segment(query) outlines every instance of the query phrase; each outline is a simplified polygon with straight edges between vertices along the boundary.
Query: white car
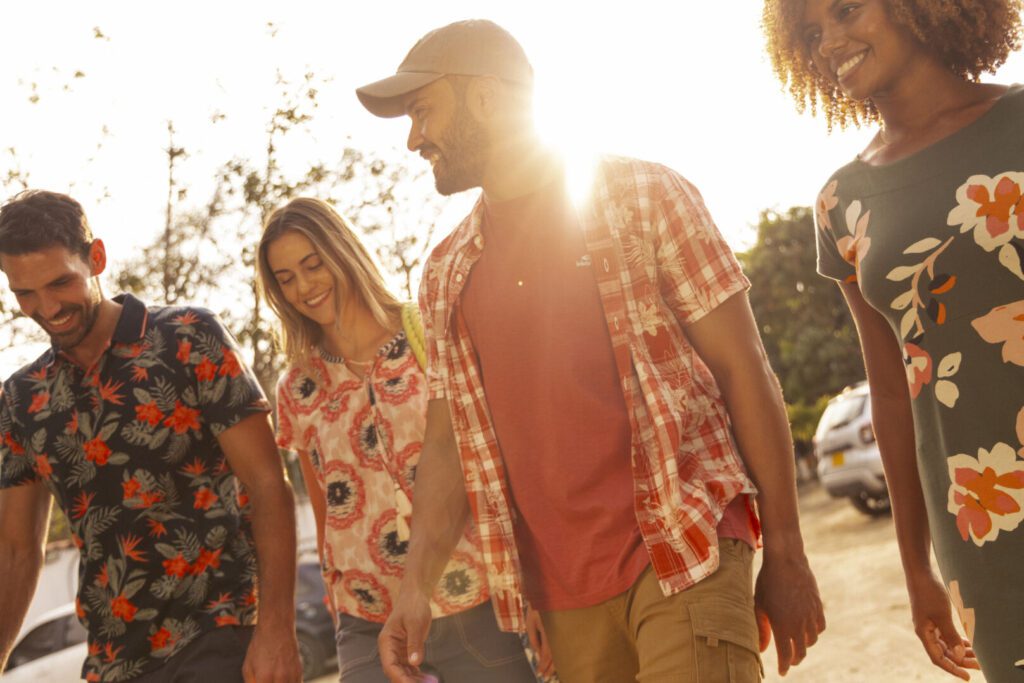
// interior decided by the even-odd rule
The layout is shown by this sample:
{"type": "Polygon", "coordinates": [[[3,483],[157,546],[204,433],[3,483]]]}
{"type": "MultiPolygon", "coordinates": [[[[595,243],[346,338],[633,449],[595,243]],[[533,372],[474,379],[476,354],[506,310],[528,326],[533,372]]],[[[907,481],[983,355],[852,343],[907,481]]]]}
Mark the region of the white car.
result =
{"type": "Polygon", "coordinates": [[[848,497],[855,507],[866,514],[876,516],[890,513],[891,507],[879,450],[872,427],[869,391],[866,381],[847,388],[830,400],[819,422],[814,438],[814,450],[817,457],[819,478],[826,491],[833,497],[848,497]]]}
{"type": "Polygon", "coordinates": [[[6,670],[0,677],[1,683],[73,683],[81,680],[82,667],[87,656],[86,631],[76,617],[75,606],[72,602],[45,613],[36,619],[17,643],[11,653],[6,670]]]}

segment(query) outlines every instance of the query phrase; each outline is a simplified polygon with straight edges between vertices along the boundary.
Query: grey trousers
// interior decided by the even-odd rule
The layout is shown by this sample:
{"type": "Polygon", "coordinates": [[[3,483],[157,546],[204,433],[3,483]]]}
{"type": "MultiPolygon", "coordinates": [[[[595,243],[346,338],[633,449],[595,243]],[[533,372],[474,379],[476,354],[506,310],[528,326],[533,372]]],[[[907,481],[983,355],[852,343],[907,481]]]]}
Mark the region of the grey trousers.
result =
{"type": "MultiPolygon", "coordinates": [[[[426,643],[423,672],[434,676],[442,683],[535,683],[536,679],[528,663],[518,634],[501,632],[498,628],[490,601],[466,611],[433,620],[426,643]]],[[[377,644],[377,637],[383,625],[342,614],[340,618],[337,642],[341,683],[389,683],[382,670],[377,644]]]]}

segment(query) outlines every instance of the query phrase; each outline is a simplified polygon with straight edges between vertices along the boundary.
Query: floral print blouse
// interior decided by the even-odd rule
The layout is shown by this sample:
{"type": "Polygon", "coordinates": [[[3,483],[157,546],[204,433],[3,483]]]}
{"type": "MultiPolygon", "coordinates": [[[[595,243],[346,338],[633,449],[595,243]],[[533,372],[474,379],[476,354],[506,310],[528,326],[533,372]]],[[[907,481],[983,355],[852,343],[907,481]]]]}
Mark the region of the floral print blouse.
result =
{"type": "MultiPolygon", "coordinates": [[[[334,610],[373,622],[385,622],[397,594],[407,551],[408,510],[402,502],[410,500],[425,427],[427,393],[424,375],[403,332],[399,333],[380,349],[373,364],[362,379],[343,364],[314,357],[304,364],[293,366],[281,377],[278,387],[279,446],[308,453],[327,501],[323,549],[323,574],[334,610]]],[[[435,617],[452,614],[480,604],[489,598],[476,533],[470,532],[460,540],[430,603],[435,617]]]]}

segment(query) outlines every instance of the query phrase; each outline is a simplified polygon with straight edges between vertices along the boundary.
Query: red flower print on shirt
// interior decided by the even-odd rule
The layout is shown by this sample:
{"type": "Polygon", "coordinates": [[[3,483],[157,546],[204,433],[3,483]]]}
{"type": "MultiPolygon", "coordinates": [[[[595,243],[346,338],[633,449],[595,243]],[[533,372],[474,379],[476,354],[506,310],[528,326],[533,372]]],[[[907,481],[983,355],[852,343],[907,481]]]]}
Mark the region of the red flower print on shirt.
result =
{"type": "Polygon", "coordinates": [[[198,419],[199,411],[186,406],[179,401],[176,401],[173,413],[164,421],[164,425],[172,428],[176,434],[182,434],[186,432],[190,429],[199,431],[200,427],[198,419]]]}
{"type": "Polygon", "coordinates": [[[167,534],[167,530],[164,524],[154,519],[148,519],[147,523],[150,528],[149,535],[159,538],[167,534]]]}
{"type": "Polygon", "coordinates": [[[225,614],[223,615],[219,615],[215,617],[215,622],[218,627],[239,625],[239,620],[237,616],[233,614],[225,614]]]}
{"type": "Polygon", "coordinates": [[[79,426],[79,419],[78,410],[72,412],[72,416],[70,420],[66,423],[65,428],[65,432],[69,434],[77,433],[79,426]]]}
{"type": "Polygon", "coordinates": [[[134,477],[126,481],[122,482],[123,494],[124,499],[127,500],[137,497],[142,488],[140,484],[134,477]]]}
{"type": "Polygon", "coordinates": [[[194,508],[197,509],[209,510],[211,506],[217,502],[220,498],[209,488],[204,486],[199,488],[194,494],[194,508]]]}
{"type": "Polygon", "coordinates": [[[30,407],[28,408],[28,412],[33,414],[41,411],[46,408],[49,402],[50,398],[49,392],[40,392],[33,395],[32,401],[30,407]]]}
{"type": "Polygon", "coordinates": [[[223,360],[219,372],[220,376],[227,376],[234,378],[238,376],[242,370],[235,353],[226,347],[223,350],[223,360]]]}
{"type": "Polygon", "coordinates": [[[199,318],[194,311],[187,311],[174,318],[174,322],[184,326],[190,326],[200,321],[199,318]]]}
{"type": "Polygon", "coordinates": [[[180,552],[173,558],[163,561],[164,571],[165,575],[179,578],[183,578],[190,570],[190,564],[186,561],[180,552]]]}
{"type": "MultiPolygon", "coordinates": [[[[111,642],[108,642],[104,647],[105,656],[104,657],[104,661],[109,664],[114,662],[118,659],[119,653],[125,648],[122,646],[115,648],[111,642]]],[[[132,607],[133,611],[135,609],[133,605],[132,607]]],[[[130,621],[130,619],[126,619],[125,621],[130,621]]]]}
{"type": "Polygon", "coordinates": [[[178,349],[176,357],[179,362],[184,365],[188,365],[191,355],[192,345],[190,341],[186,340],[179,340],[178,349]]]}
{"type": "Polygon", "coordinates": [[[195,369],[196,376],[199,381],[211,381],[216,378],[217,366],[209,360],[205,355],[195,369]]]}
{"type": "Polygon", "coordinates": [[[113,616],[121,619],[126,622],[130,622],[134,619],[137,609],[122,593],[111,601],[111,612],[113,616]]]}
{"type": "Polygon", "coordinates": [[[161,628],[148,638],[151,646],[151,651],[161,650],[174,643],[171,632],[165,628],[161,628]]]}
{"type": "Polygon", "coordinates": [[[118,538],[122,553],[125,558],[129,558],[138,562],[146,562],[146,551],[136,549],[143,538],[130,534],[126,536],[119,536],[118,538]]]}
{"type": "Polygon", "coordinates": [[[13,434],[10,432],[6,432],[3,438],[6,445],[10,450],[12,455],[20,455],[24,454],[24,448],[13,438],[13,434]]]}
{"type": "Polygon", "coordinates": [[[209,550],[204,548],[200,552],[199,556],[192,566],[190,571],[194,575],[198,575],[203,573],[207,567],[218,569],[220,566],[221,549],[213,550],[209,550]]]}
{"type": "Polygon", "coordinates": [[[72,519],[81,519],[88,511],[91,503],[96,494],[95,492],[87,493],[85,491],[81,491],[74,499],[74,504],[72,508],[72,519]]]}
{"type": "Polygon", "coordinates": [[[164,414],[160,411],[155,402],[147,403],[135,406],[136,420],[143,422],[147,422],[150,426],[157,426],[164,417],[164,414]]]}
{"type": "Polygon", "coordinates": [[[123,405],[124,398],[123,394],[118,393],[124,382],[118,382],[112,379],[101,383],[97,380],[96,386],[98,387],[99,399],[103,402],[108,402],[117,405],[123,405]]]}
{"type": "Polygon", "coordinates": [[[53,472],[52,466],[50,465],[49,460],[46,455],[36,455],[37,469],[38,475],[49,480],[53,472]]]}
{"type": "Polygon", "coordinates": [[[148,508],[163,500],[163,496],[161,493],[148,491],[143,491],[140,496],[139,505],[144,508],[148,508]]]}
{"type": "Polygon", "coordinates": [[[106,443],[98,437],[97,437],[83,444],[86,460],[93,462],[99,466],[106,465],[112,452],[106,443]]]}

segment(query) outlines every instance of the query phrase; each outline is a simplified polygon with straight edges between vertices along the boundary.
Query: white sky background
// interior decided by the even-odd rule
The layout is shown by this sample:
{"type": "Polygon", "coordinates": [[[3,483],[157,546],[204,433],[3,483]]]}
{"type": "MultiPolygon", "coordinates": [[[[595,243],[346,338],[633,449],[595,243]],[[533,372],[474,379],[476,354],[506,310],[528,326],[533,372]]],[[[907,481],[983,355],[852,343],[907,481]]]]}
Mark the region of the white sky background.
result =
{"type": "MultiPolygon", "coordinates": [[[[675,168],[698,186],[726,239],[738,250],[751,245],[759,210],[810,204],[825,178],[866,144],[871,131],[826,134],[824,121],[798,115],[770,71],[759,27],[761,0],[587,2],[456,0],[425,2],[223,2],[186,0],[174,3],[120,2],[5,2],[3,36],[0,40],[0,175],[13,164],[6,148],[13,147],[33,186],[69,192],[83,203],[97,236],[105,239],[114,262],[132,254],[162,231],[166,183],[167,120],[177,126],[177,143],[190,153],[177,172],[199,203],[215,169],[233,156],[260,159],[269,113],[281,102],[275,72],[297,82],[307,70],[332,80],[321,91],[313,144],[283,160],[300,168],[313,161],[337,159],[345,145],[372,151],[404,150],[407,119],[381,120],[364,111],[354,96],[353,88],[392,73],[409,48],[424,32],[460,18],[481,17],[498,21],[521,41],[535,68],[539,122],[551,139],[571,149],[587,148],[656,160],[675,168]],[[31,82],[37,83],[38,103],[30,104],[31,82]],[[92,27],[99,27],[109,40],[95,39],[92,27]],[[211,124],[214,112],[226,115],[222,123],[211,124]]],[[[1024,82],[1024,56],[1018,54],[991,80],[1024,82]]],[[[455,201],[455,218],[467,207],[475,192],[455,201]]],[[[426,162],[405,152],[409,165],[417,169],[426,162]]]]}

